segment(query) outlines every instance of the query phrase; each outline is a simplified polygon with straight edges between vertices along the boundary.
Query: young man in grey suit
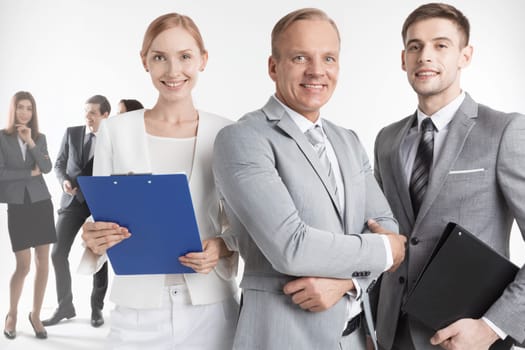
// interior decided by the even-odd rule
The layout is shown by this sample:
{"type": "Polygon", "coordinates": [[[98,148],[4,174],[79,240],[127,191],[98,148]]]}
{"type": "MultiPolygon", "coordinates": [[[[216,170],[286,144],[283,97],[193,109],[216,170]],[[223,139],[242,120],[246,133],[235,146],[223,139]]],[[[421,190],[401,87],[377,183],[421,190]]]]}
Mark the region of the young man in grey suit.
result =
{"type": "MultiPolygon", "coordinates": [[[[245,262],[244,276],[242,280],[243,300],[233,349],[365,349],[365,318],[362,314],[361,300],[367,312],[367,287],[378,275],[387,269],[397,267],[404,257],[404,237],[390,232],[397,231],[397,225],[375,180],[367,157],[355,133],[320,118],[320,109],[331,97],[338,79],[340,38],[336,25],[324,12],[316,9],[301,9],[286,15],[275,26],[272,33],[272,54],[269,59],[269,74],[276,85],[276,92],[262,109],[248,114],[237,123],[222,130],[215,139],[214,172],[237,243],[227,242],[232,247],[237,245],[245,262]],[[366,234],[370,227],[385,234],[366,234]]],[[[373,326],[368,322],[369,330],[374,335],[373,326]]]]}
{"type": "MultiPolygon", "coordinates": [[[[58,241],[53,245],[52,258],[56,280],[56,286],[58,306],[53,315],[42,323],[46,326],[54,325],[64,319],[69,319],[77,315],[73,303],[71,276],[68,258],[74,240],[80,228],[90,213],[89,209],[85,201],[77,182],[77,176],[92,176],[93,157],[96,135],[101,121],[109,116],[111,108],[106,96],[96,95],[87,100],[85,105],[86,119],[85,126],[67,127],[55,165],[55,172],[63,190],[56,228],[58,241]]],[[[108,284],[107,263],[93,276],[93,288],[91,296],[91,326],[100,327],[104,322],[102,313],[103,303],[108,284]]]]}
{"type": "Polygon", "coordinates": [[[375,148],[375,174],[400,225],[400,231],[408,236],[409,242],[406,260],[397,271],[383,274],[377,313],[377,335],[380,348],[405,350],[416,349],[486,349],[499,338],[510,336],[519,342],[525,341],[525,271],[523,267],[501,296],[480,319],[462,319],[435,333],[401,312],[400,308],[448,222],[453,221],[463,226],[502,254],[508,256],[511,226],[514,218],[523,232],[525,228],[525,119],[523,115],[502,113],[475,102],[460,86],[460,72],[470,64],[473,50],[469,43],[469,21],[460,11],[450,5],[433,3],[420,6],[407,17],[402,32],[404,47],[402,54],[402,67],[407,73],[408,81],[417,94],[419,103],[416,113],[381,130],[377,137],[375,148]]]}

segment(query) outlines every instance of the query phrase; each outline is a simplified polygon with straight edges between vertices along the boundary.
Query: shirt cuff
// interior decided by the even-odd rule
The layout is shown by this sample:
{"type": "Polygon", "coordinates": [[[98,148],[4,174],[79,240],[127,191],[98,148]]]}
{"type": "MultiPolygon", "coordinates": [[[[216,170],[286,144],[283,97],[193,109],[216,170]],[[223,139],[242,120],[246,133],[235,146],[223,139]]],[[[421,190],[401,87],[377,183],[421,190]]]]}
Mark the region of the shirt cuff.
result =
{"type": "Polygon", "coordinates": [[[391,245],[387,235],[380,235],[380,237],[382,237],[385,247],[386,253],[386,265],[384,270],[382,271],[386,271],[388,270],[392,267],[393,263],[393,259],[391,245]]]}
{"type": "Polygon", "coordinates": [[[507,336],[507,334],[498,327],[491,321],[485,317],[482,317],[482,319],[500,338],[501,339],[505,339],[507,336]]]}
{"type": "Polygon", "coordinates": [[[362,289],[359,284],[357,280],[358,279],[353,278],[351,279],[354,285],[355,290],[353,290],[346,292],[347,295],[352,298],[358,301],[360,300],[362,293],[362,289]]]}
{"type": "Polygon", "coordinates": [[[356,279],[352,279],[353,283],[354,283],[355,291],[354,290],[346,292],[347,300],[346,299],[347,307],[347,315],[346,320],[344,324],[343,330],[346,329],[347,322],[362,312],[362,308],[360,299],[362,294],[362,289],[356,279]]]}
{"type": "Polygon", "coordinates": [[[79,264],[77,270],[79,274],[87,275],[91,275],[99,271],[102,266],[107,260],[107,256],[106,254],[99,256],[92,252],[89,248],[85,248],[79,264]]]}

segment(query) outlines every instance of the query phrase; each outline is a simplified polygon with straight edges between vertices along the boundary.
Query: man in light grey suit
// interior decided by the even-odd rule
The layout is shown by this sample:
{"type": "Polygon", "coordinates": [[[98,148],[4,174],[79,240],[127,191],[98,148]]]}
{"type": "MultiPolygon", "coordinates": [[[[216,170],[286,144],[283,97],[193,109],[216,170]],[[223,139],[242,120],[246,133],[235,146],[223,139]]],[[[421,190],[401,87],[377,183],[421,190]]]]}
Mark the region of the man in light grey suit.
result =
{"type": "Polygon", "coordinates": [[[402,55],[402,67],[407,73],[409,83],[417,93],[419,103],[416,113],[381,130],[377,137],[375,148],[375,174],[400,225],[400,231],[409,237],[407,258],[398,270],[383,275],[379,296],[377,315],[377,337],[381,349],[433,349],[437,348],[479,350],[486,349],[499,338],[511,337],[518,342],[525,341],[525,268],[521,268],[516,277],[501,296],[480,319],[461,319],[436,333],[400,312],[400,308],[448,222],[453,221],[463,226],[505,256],[509,255],[509,237],[512,223],[515,218],[523,234],[525,229],[525,117],[518,114],[506,114],[477,103],[459,87],[461,71],[471,62],[472,48],[469,44],[469,23],[466,17],[454,7],[444,4],[425,4],[413,11],[406,20],[402,32],[404,47],[402,55]],[[429,131],[421,130],[423,124],[430,125],[429,131]],[[424,151],[430,143],[431,147],[426,157],[424,151]],[[425,158],[429,169],[424,170],[425,158]]]}
{"type": "MultiPolygon", "coordinates": [[[[243,301],[234,344],[234,349],[280,349],[365,349],[365,319],[362,315],[361,300],[367,312],[367,288],[378,275],[389,268],[397,268],[404,256],[404,237],[391,233],[398,228],[384,197],[375,180],[367,157],[355,133],[320,118],[320,108],[330,99],[338,78],[340,40],[336,25],[324,12],[316,9],[300,9],[285,16],[275,26],[272,33],[272,54],[269,60],[269,75],[276,84],[276,92],[262,109],[248,114],[237,123],[223,129],[216,138],[213,168],[236,241],[226,243],[237,246],[246,264],[242,281],[243,301]],[[308,140],[315,132],[321,141],[308,140]],[[386,234],[369,234],[371,230],[386,234]]],[[[371,324],[367,324],[372,336],[374,332],[371,324]]]]}

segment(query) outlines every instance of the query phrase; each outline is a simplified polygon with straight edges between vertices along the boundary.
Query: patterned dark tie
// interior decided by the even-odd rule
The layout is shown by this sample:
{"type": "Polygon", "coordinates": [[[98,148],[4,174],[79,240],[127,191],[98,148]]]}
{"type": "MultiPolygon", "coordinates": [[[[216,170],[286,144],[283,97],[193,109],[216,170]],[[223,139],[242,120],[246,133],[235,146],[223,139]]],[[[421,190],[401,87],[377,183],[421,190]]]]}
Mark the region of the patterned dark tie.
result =
{"type": "Polygon", "coordinates": [[[421,136],[414,163],[411,176],[409,188],[410,194],[415,216],[416,218],[424,198],[428,183],[433,160],[434,134],[434,126],[430,118],[426,117],[422,122],[421,127],[421,136]]]}
{"type": "Polygon", "coordinates": [[[319,157],[321,164],[325,170],[329,181],[329,186],[331,186],[333,193],[338,201],[338,197],[337,195],[338,191],[335,176],[330,161],[327,155],[325,142],[324,141],[324,137],[322,129],[319,125],[315,125],[315,126],[307,130],[305,134],[308,140],[312,145],[316,151],[319,157]]]}

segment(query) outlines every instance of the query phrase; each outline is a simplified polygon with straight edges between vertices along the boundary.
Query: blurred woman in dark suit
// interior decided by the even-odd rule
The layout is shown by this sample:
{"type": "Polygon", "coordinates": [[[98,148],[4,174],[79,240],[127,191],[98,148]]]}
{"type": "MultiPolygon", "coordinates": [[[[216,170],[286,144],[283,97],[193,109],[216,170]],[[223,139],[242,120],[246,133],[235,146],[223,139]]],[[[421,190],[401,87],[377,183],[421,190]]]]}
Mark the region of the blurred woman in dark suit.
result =
{"type": "Polygon", "coordinates": [[[16,325],[18,313],[18,304],[22,291],[25,278],[29,272],[31,260],[31,246],[35,251],[35,263],[36,267],[33,304],[29,319],[37,338],[43,339],[47,338],[47,333],[39,318],[48,277],[49,245],[56,241],[51,197],[42,175],[51,171],[52,166],[48,153],[45,135],[39,133],[36,104],[33,96],[28,92],[20,91],[15,94],[11,101],[7,128],[0,131],[0,201],[8,203],[8,228],[12,247],[16,260],[16,267],[10,282],[10,308],[5,320],[4,335],[9,339],[14,339],[16,335],[16,325]]]}

